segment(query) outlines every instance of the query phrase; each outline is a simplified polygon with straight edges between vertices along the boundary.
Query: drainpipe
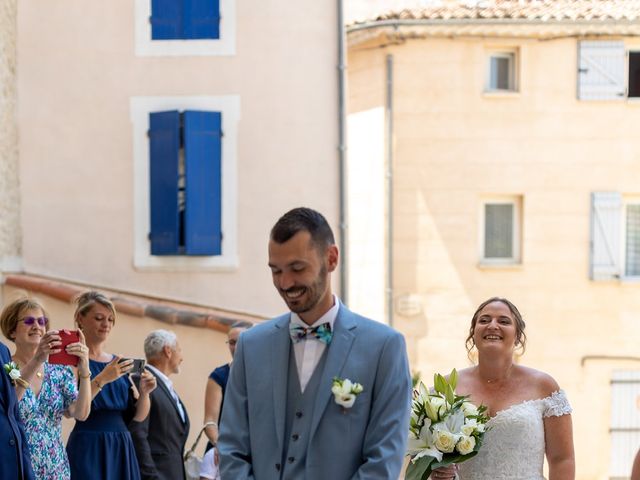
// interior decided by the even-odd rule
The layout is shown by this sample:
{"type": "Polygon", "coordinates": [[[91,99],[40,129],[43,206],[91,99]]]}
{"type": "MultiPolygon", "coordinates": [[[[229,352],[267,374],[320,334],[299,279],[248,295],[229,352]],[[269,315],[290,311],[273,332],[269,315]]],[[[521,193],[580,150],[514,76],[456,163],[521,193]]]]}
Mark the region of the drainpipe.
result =
{"type": "Polygon", "coordinates": [[[346,95],[346,53],[345,49],[346,39],[344,20],[344,9],[343,0],[337,0],[338,54],[338,62],[337,66],[338,74],[338,152],[339,174],[339,225],[340,233],[339,237],[340,261],[340,296],[343,303],[348,305],[348,275],[346,258],[347,254],[347,238],[348,234],[347,223],[347,209],[346,192],[347,188],[346,167],[346,95]]]}
{"type": "Polygon", "coordinates": [[[386,154],[387,159],[386,163],[387,217],[387,283],[386,287],[387,301],[388,325],[392,327],[394,322],[393,319],[393,211],[393,109],[393,55],[389,53],[386,57],[386,130],[387,149],[386,154]]]}

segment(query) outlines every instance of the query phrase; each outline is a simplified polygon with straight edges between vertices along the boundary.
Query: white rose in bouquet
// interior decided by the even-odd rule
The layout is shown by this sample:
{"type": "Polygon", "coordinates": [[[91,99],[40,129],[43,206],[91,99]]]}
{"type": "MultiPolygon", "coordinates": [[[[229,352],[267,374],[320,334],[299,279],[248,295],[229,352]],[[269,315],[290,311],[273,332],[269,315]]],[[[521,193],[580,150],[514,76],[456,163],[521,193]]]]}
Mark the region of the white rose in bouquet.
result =
{"type": "Polygon", "coordinates": [[[460,454],[465,455],[470,454],[474,449],[476,444],[476,440],[473,436],[469,436],[463,435],[460,439],[456,445],[456,449],[460,454]]]}

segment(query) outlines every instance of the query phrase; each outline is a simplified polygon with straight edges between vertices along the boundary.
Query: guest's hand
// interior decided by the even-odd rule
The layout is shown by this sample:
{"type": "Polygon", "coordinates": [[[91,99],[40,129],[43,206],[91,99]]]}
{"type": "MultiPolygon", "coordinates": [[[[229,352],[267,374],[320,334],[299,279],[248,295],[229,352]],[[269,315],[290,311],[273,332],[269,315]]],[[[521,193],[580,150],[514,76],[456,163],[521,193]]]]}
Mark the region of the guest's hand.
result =
{"type": "Polygon", "coordinates": [[[121,355],[115,355],[113,360],[107,365],[99,375],[100,382],[102,385],[113,382],[130,371],[133,366],[133,359],[122,360],[121,355]]]}
{"type": "Polygon", "coordinates": [[[34,356],[37,362],[42,363],[46,361],[49,355],[59,353],[61,349],[62,342],[57,330],[50,330],[45,333],[42,337],[34,356]]]}
{"type": "Polygon", "coordinates": [[[456,478],[458,467],[454,464],[453,464],[446,467],[442,467],[434,470],[430,475],[430,479],[437,480],[452,480],[456,478]]]}
{"type": "Polygon", "coordinates": [[[154,375],[147,371],[144,371],[141,375],[139,389],[141,395],[149,395],[156,387],[156,379],[154,375]]]}
{"type": "Polygon", "coordinates": [[[79,334],[79,342],[77,342],[67,345],[66,350],[67,353],[79,357],[78,371],[84,376],[88,374],[89,370],[89,351],[86,345],[85,338],[81,330],[78,330],[79,334]]]}

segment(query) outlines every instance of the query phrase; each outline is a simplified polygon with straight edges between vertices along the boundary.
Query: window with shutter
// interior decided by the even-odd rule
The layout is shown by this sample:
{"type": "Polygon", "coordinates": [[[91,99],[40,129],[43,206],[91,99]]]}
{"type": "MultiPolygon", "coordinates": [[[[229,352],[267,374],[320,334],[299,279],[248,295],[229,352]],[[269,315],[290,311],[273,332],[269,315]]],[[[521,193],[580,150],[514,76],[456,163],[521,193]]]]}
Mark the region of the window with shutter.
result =
{"type": "Polygon", "coordinates": [[[130,111],[133,130],[134,210],[134,236],[133,263],[136,269],[174,271],[228,271],[238,268],[237,169],[240,98],[237,94],[218,96],[143,96],[131,98],[130,111]]]}
{"type": "Polygon", "coordinates": [[[578,99],[583,100],[613,100],[625,98],[625,49],[623,41],[580,41],[579,46],[578,85],[578,99]]]}
{"type": "Polygon", "coordinates": [[[632,203],[626,205],[625,232],[625,276],[640,276],[640,203],[632,203]]]}
{"type": "Polygon", "coordinates": [[[221,251],[221,200],[222,196],[221,173],[221,113],[201,111],[170,111],[151,113],[149,121],[150,161],[150,219],[151,231],[149,235],[152,255],[219,255],[221,251]]]}
{"type": "Polygon", "coordinates": [[[520,240],[521,197],[503,197],[484,200],[482,204],[481,219],[482,228],[481,237],[481,262],[488,264],[511,264],[520,262],[520,240]]]}
{"type": "Polygon", "coordinates": [[[620,242],[622,207],[622,195],[617,192],[593,192],[591,198],[591,232],[590,279],[595,280],[607,280],[619,278],[621,274],[620,263],[620,242]]]}
{"type": "Polygon", "coordinates": [[[181,40],[204,39],[215,39],[219,38],[220,9],[218,0],[151,0],[151,39],[156,40],[181,40]]]}

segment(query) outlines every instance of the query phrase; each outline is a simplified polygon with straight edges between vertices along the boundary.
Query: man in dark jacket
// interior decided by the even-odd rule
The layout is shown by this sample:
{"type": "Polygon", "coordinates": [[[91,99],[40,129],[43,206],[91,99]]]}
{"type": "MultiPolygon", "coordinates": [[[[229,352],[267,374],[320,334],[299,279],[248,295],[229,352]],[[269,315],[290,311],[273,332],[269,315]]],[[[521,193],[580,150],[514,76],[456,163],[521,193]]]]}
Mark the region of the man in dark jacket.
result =
{"type": "Polygon", "coordinates": [[[174,333],[166,330],[157,330],[150,333],[145,340],[144,347],[148,370],[156,377],[158,387],[151,393],[151,408],[148,417],[142,422],[132,421],[129,427],[132,435],[141,472],[142,480],[185,480],[183,457],[184,446],[189,432],[189,419],[185,408],[174,389],[169,376],[179,373],[182,360],[182,351],[174,333]]]}

